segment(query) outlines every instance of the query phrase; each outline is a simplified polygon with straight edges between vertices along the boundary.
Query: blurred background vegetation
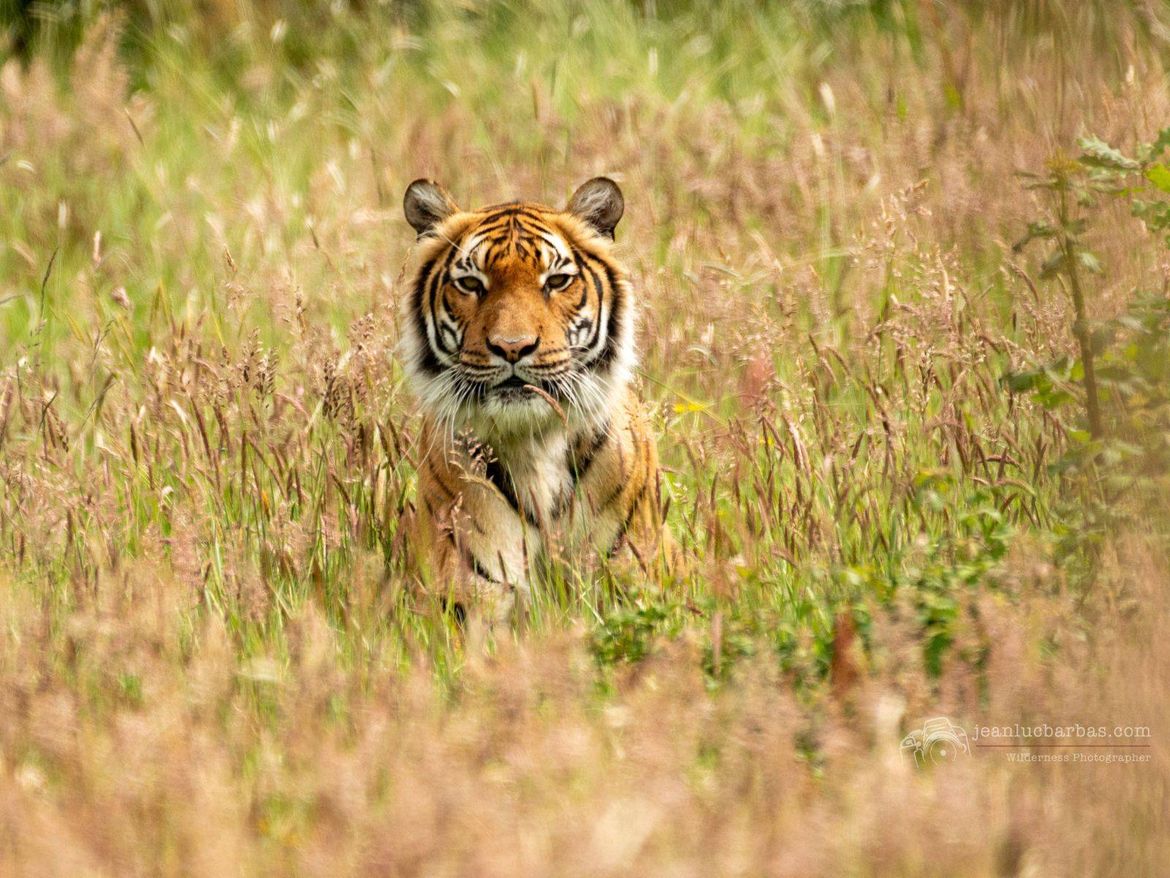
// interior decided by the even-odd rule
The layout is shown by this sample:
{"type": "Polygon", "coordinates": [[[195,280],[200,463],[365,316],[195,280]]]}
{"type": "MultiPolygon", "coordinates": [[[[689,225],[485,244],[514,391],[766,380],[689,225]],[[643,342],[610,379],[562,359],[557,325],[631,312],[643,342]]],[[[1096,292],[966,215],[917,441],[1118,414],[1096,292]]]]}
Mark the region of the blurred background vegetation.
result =
{"type": "Polygon", "coordinates": [[[901,737],[935,714],[966,724],[1058,721],[1167,727],[1168,518],[1167,240],[1170,8],[1160,2],[626,2],[152,2],[4,3],[0,102],[0,716],[0,866],[31,873],[772,874],[953,875],[1157,873],[1166,856],[1167,741],[1153,737],[1150,764],[1017,767],[987,754],[921,773],[896,753],[901,737]],[[410,592],[398,524],[414,501],[414,412],[394,356],[396,309],[413,242],[398,205],[409,180],[434,176],[468,206],[522,196],[559,204],[578,182],[601,172],[620,179],[629,205],[617,238],[642,300],[640,391],[653,407],[676,534],[695,562],[687,580],[661,592],[627,573],[563,560],[516,628],[469,650],[442,612],[410,592]]]}

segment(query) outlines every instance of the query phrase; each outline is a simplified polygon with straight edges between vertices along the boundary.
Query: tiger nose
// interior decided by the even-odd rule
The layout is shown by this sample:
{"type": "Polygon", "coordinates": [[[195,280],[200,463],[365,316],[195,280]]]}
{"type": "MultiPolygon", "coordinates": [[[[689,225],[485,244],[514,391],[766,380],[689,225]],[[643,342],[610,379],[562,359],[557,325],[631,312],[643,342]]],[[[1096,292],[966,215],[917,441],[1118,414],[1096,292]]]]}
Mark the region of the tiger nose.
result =
{"type": "Polygon", "coordinates": [[[534,352],[538,349],[540,341],[539,337],[529,335],[514,337],[507,337],[500,335],[490,335],[486,341],[487,348],[493,353],[505,359],[510,363],[515,363],[524,357],[534,352]]]}

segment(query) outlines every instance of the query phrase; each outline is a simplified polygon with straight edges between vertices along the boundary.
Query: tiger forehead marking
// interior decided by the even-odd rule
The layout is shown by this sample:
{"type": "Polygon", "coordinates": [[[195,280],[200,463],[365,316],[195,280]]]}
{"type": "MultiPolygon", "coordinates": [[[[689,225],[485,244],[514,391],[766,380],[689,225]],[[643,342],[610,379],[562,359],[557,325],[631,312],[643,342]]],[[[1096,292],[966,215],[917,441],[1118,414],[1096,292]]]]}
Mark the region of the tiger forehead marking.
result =
{"type": "Polygon", "coordinates": [[[558,229],[541,214],[553,214],[549,209],[540,205],[517,203],[486,208],[482,212],[484,218],[472,228],[460,246],[463,255],[455,264],[460,267],[489,271],[511,259],[533,264],[546,270],[551,267],[574,264],[572,249],[558,229]]]}

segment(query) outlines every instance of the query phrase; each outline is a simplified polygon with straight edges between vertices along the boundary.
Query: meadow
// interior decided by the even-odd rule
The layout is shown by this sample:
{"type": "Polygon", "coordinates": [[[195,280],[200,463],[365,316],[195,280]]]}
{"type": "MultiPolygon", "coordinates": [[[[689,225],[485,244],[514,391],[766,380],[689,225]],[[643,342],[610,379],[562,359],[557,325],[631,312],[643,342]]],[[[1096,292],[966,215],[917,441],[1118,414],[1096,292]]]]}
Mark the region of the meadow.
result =
{"type": "Polygon", "coordinates": [[[7,875],[784,875],[928,876],[1161,875],[1170,859],[1170,519],[1165,502],[1170,465],[1170,161],[1170,9],[1159,1],[799,2],[343,2],[135,0],[127,3],[36,4],[7,14],[0,80],[0,873],[7,875]],[[628,206],[616,237],[641,302],[639,391],[652,405],[674,533],[690,560],[683,580],[659,588],[629,570],[558,565],[515,625],[468,644],[453,619],[414,591],[400,523],[415,501],[418,418],[396,354],[396,316],[415,242],[399,205],[411,179],[437,178],[466,206],[524,197],[561,205],[577,184],[600,173],[620,180],[628,206]],[[1103,726],[1116,747],[1077,751],[1095,760],[1037,762],[1051,736],[917,766],[900,744],[926,720],[945,716],[959,726],[1103,726]]]}

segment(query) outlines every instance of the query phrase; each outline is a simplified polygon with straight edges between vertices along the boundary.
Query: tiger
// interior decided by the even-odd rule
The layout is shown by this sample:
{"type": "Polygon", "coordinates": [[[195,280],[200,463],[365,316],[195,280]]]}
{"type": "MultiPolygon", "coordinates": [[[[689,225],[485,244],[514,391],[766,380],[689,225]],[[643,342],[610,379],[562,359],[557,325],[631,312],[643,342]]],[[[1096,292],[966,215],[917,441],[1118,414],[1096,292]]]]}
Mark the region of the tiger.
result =
{"type": "Polygon", "coordinates": [[[662,482],[655,439],[645,409],[633,389],[637,306],[629,275],[615,255],[615,228],[625,212],[623,193],[612,179],[597,176],[580,186],[561,210],[532,201],[512,201],[472,210],[461,210],[443,187],[427,178],[414,181],[404,192],[403,215],[416,232],[416,266],[404,291],[399,327],[404,368],[422,412],[415,511],[410,537],[420,574],[461,620],[474,610],[491,624],[510,618],[533,596],[534,579],[542,561],[592,555],[613,559],[618,553],[659,582],[673,570],[678,552],[664,521],[662,482]]]}

